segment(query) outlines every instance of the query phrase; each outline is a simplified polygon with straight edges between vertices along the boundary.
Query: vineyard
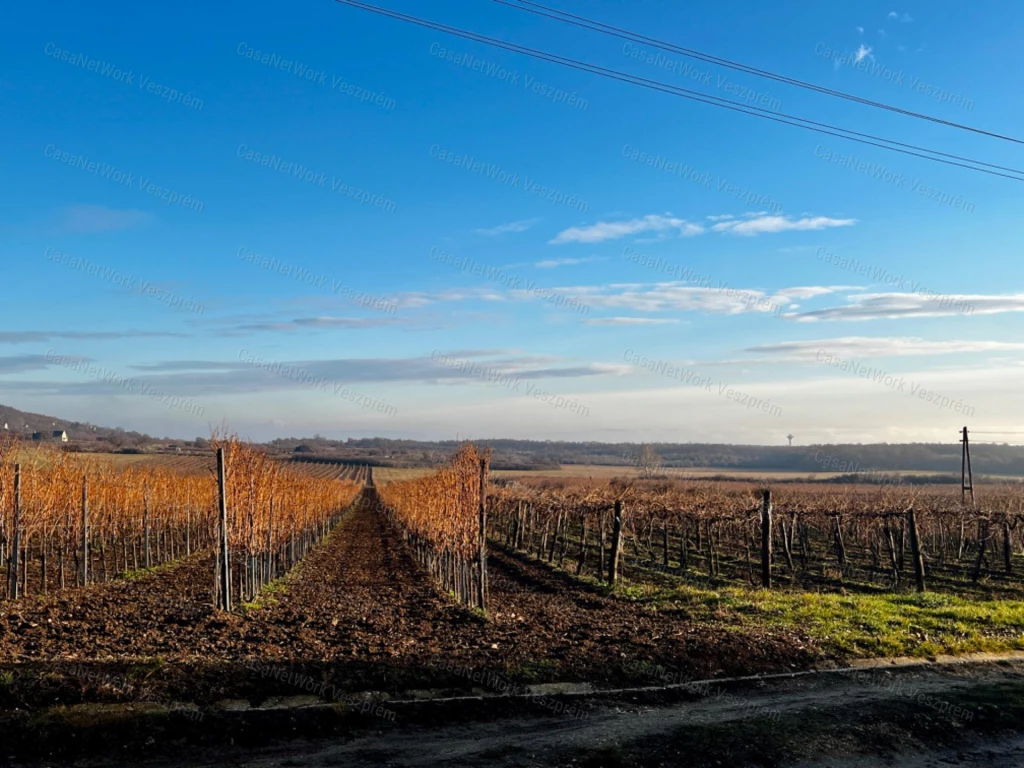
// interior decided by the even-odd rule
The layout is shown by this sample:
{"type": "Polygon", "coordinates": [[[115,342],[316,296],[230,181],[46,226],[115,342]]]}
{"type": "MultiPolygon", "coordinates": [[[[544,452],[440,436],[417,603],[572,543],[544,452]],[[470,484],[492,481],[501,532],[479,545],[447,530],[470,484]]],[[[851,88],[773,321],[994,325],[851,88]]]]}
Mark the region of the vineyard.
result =
{"type": "Polygon", "coordinates": [[[613,567],[620,560],[637,570],[636,579],[658,579],[667,575],[707,583],[732,583],[820,590],[861,589],[872,591],[933,588],[958,593],[974,591],[988,595],[1019,596],[1024,586],[1020,578],[1020,554],[1024,549],[1024,494],[1019,487],[988,490],[983,506],[962,502],[959,490],[932,486],[912,492],[906,488],[780,484],[773,492],[742,483],[570,482],[512,482],[504,482],[493,492],[490,535],[505,546],[601,581],[615,581],[613,567]]]}
{"type": "Polygon", "coordinates": [[[207,708],[227,699],[261,702],[315,694],[330,698],[379,691],[396,698],[413,689],[475,690],[485,675],[518,685],[577,682],[596,687],[656,685],[668,669],[677,681],[845,664],[858,657],[1024,650],[1024,495],[1019,487],[979,486],[977,505],[962,502],[958,490],[942,486],[888,486],[729,482],[491,477],[489,453],[464,444],[440,470],[376,484],[370,469],[336,462],[282,461],[238,440],[214,436],[210,456],[164,456],[122,464],[61,452],[31,454],[8,447],[0,457],[0,567],[7,577],[0,601],[0,714],[53,703],[183,701],[207,708]],[[119,684],[91,685],[80,678],[83,661],[119,684]],[[145,682],[123,683],[140,669],[145,682]]]}
{"type": "Polygon", "coordinates": [[[484,609],[486,604],[486,527],[485,508],[489,454],[479,452],[472,446],[466,446],[459,451],[448,464],[435,474],[424,478],[389,484],[378,491],[379,498],[393,523],[402,531],[417,560],[445,590],[452,593],[458,601],[484,609]]]}
{"type": "MultiPolygon", "coordinates": [[[[6,574],[4,594],[11,600],[101,582],[175,562],[219,544],[226,553],[231,591],[245,601],[253,600],[263,586],[291,569],[334,525],[359,493],[360,485],[352,481],[318,477],[290,468],[237,440],[218,441],[226,457],[223,528],[218,530],[218,480],[213,457],[178,457],[173,462],[139,463],[126,467],[95,461],[78,454],[50,452],[22,464],[15,444],[4,446],[0,455],[0,567],[6,574]]],[[[224,572],[224,563],[218,559],[218,571],[224,572]]]]}
{"type": "Polygon", "coordinates": [[[314,478],[323,479],[344,480],[363,485],[370,483],[371,471],[369,467],[365,465],[330,461],[323,461],[297,460],[293,459],[289,464],[289,466],[314,478]]]}

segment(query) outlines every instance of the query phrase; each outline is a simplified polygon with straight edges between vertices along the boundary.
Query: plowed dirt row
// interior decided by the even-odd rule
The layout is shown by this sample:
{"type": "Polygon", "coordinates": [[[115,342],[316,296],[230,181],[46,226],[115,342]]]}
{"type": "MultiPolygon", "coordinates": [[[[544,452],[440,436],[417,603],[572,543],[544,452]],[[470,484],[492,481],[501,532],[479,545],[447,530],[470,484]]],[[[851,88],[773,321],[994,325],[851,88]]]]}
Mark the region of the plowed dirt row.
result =
{"type": "MultiPolygon", "coordinates": [[[[809,663],[815,654],[806,639],[765,631],[740,633],[648,611],[604,595],[542,565],[499,552],[492,553],[489,615],[486,620],[461,608],[442,595],[413,560],[399,535],[373,506],[355,508],[343,524],[300,567],[287,588],[259,609],[229,616],[211,609],[213,558],[203,553],[151,577],[12,604],[0,602],[0,664],[55,672],[62,668],[53,661],[90,663],[115,678],[142,659],[162,660],[145,678],[145,686],[116,686],[104,696],[119,698],[145,690],[185,700],[301,693],[291,684],[270,676],[268,668],[283,666],[296,673],[328,682],[338,690],[399,690],[430,685],[474,686],[473,671],[495,671],[518,681],[563,681],[623,682],[623,667],[633,661],[653,661],[686,676],[705,677],[787,669],[809,663]]],[[[92,698],[83,686],[74,686],[78,696],[92,698]]]]}

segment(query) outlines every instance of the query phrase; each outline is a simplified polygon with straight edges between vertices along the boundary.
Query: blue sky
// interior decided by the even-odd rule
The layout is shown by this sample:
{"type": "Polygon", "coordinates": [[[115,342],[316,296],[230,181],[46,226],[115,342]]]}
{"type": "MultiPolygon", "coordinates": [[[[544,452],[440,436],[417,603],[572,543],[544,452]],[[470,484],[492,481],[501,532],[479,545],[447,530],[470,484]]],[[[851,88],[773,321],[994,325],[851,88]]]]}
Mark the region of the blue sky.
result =
{"type": "MultiPolygon", "coordinates": [[[[179,4],[172,8],[118,2],[58,4],[7,8],[0,83],[4,145],[0,238],[6,277],[0,345],[0,402],[22,409],[179,437],[204,435],[221,422],[254,439],[286,435],[533,438],[781,443],[790,431],[802,442],[954,440],[958,427],[1019,430],[1024,285],[1020,251],[1022,184],[730,112],[410,25],[334,2],[179,4]]],[[[1022,124],[1021,73],[1009,63],[1024,30],[1024,9],[1014,3],[707,4],[692,8],[661,0],[562,2],[558,7],[728,59],[958,123],[1011,135],[1022,124]]],[[[665,67],[649,63],[657,49],[577,29],[491,2],[389,0],[388,8],[694,90],[1010,167],[1024,166],[1022,146],[844,101],[665,52],[665,67]]]]}

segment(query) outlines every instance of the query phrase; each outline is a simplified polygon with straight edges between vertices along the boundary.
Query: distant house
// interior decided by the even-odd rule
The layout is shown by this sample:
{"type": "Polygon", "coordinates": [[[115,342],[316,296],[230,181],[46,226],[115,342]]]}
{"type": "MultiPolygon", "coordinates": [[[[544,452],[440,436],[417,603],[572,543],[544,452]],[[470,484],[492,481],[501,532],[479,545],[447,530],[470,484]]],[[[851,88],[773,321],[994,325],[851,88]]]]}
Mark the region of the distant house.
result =
{"type": "Polygon", "coordinates": [[[32,435],[32,440],[35,441],[40,441],[44,438],[41,432],[33,432],[32,435]]]}
{"type": "Polygon", "coordinates": [[[68,436],[66,431],[60,430],[55,430],[52,434],[52,438],[57,441],[63,443],[68,443],[68,436]]]}

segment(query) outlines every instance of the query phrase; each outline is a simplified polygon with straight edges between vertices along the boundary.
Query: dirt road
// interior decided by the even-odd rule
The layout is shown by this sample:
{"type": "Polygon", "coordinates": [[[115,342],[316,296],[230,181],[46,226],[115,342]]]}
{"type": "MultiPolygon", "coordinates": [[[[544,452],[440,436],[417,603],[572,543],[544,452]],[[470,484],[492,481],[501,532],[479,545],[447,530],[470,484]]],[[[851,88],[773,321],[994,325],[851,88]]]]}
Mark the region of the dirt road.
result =
{"type": "MultiPolygon", "coordinates": [[[[955,765],[1006,767],[1024,765],[1024,661],[856,673],[832,673],[711,688],[696,700],[655,703],[642,694],[592,698],[592,708],[586,720],[534,716],[529,708],[520,717],[427,727],[411,726],[358,736],[346,742],[296,745],[254,753],[193,754],[188,765],[235,765],[256,768],[336,766],[426,768],[437,766],[499,766],[503,768],[543,766],[770,766],[858,768],[892,765],[920,768],[955,765]]],[[[174,768],[186,763],[159,763],[174,768]]]]}

